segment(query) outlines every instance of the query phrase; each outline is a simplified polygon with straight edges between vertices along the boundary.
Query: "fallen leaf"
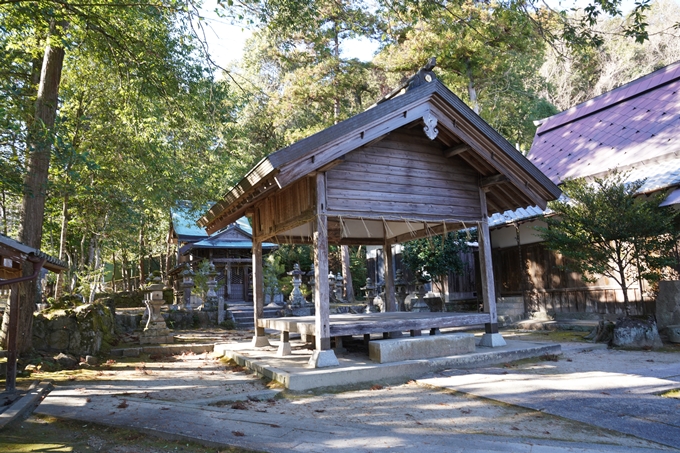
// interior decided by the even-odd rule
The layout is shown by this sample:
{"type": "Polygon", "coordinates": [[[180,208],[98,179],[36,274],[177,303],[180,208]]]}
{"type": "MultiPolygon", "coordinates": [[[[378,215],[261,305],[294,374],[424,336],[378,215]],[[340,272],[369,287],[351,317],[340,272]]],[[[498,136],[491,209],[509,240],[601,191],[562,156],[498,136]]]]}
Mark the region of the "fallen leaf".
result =
{"type": "Polygon", "coordinates": [[[516,427],[512,426],[510,429],[512,430],[519,431],[520,429],[516,427]]]}
{"type": "Polygon", "coordinates": [[[129,405],[127,404],[125,398],[117,407],[117,408],[121,408],[123,409],[128,407],[129,405]]]}
{"type": "Polygon", "coordinates": [[[232,409],[243,410],[247,410],[248,408],[244,401],[238,401],[234,403],[231,406],[232,409]]]}
{"type": "Polygon", "coordinates": [[[232,434],[235,436],[242,437],[246,435],[242,432],[238,431],[232,431],[232,434]]]}
{"type": "Polygon", "coordinates": [[[370,390],[379,390],[383,389],[383,386],[378,384],[377,384],[370,387],[370,390]]]}

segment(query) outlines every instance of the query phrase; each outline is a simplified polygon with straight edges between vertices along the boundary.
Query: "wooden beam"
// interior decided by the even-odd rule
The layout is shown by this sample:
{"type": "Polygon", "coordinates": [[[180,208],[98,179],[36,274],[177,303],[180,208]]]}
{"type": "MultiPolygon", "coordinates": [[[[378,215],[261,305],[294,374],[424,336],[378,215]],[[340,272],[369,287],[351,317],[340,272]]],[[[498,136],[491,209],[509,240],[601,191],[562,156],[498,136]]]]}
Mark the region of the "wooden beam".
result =
{"type": "Polygon", "coordinates": [[[506,175],[501,174],[494,175],[482,178],[480,182],[480,187],[485,188],[489,188],[495,185],[503,183],[509,181],[506,175]]]}
{"type": "Polygon", "coordinates": [[[466,152],[471,150],[471,148],[468,144],[464,143],[444,150],[444,153],[445,157],[450,158],[466,152]]]}
{"type": "Polygon", "coordinates": [[[316,221],[313,235],[314,239],[315,291],[314,301],[315,305],[315,348],[318,352],[331,349],[330,329],[329,286],[328,275],[329,271],[328,258],[328,234],[327,230],[325,173],[319,173],[316,177],[316,221]]]}
{"type": "Polygon", "coordinates": [[[455,231],[462,228],[476,225],[477,219],[471,220],[465,223],[447,223],[445,227],[444,224],[428,224],[428,227],[414,232],[413,234],[409,233],[405,233],[388,239],[391,244],[395,244],[425,237],[434,234],[442,234],[445,232],[455,231]]]}

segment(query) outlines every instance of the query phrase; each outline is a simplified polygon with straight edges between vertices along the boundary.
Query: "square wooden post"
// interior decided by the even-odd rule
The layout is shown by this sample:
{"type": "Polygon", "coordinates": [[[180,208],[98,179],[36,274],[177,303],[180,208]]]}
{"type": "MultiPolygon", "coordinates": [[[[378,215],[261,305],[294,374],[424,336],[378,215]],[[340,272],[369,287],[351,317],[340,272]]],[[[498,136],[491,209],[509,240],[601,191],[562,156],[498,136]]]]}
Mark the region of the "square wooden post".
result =
{"type": "Polygon", "coordinates": [[[488,214],[485,191],[480,187],[481,221],[477,223],[478,227],[478,235],[480,270],[482,294],[485,312],[489,313],[490,317],[489,322],[485,324],[485,332],[480,343],[481,346],[496,347],[506,345],[506,342],[498,332],[496,300],[494,277],[493,273],[492,254],[488,222],[488,214]]]}
{"type": "MultiPolygon", "coordinates": [[[[395,273],[393,259],[392,246],[386,240],[383,246],[383,251],[385,274],[385,312],[394,312],[398,311],[398,306],[397,306],[394,282],[395,280],[395,273]]],[[[402,332],[398,331],[393,331],[388,334],[389,338],[398,338],[402,336],[402,332]]]]}
{"type": "Polygon", "coordinates": [[[392,246],[386,240],[383,247],[384,253],[385,283],[385,312],[394,312],[398,311],[398,308],[396,300],[395,285],[394,283],[395,279],[395,273],[393,259],[392,246]]]}
{"type": "Polygon", "coordinates": [[[316,217],[313,236],[315,276],[314,298],[315,308],[315,349],[309,362],[314,368],[335,366],[340,365],[331,347],[330,326],[329,289],[328,275],[329,271],[328,262],[328,237],[326,207],[326,182],[325,173],[317,173],[316,178],[316,217]]]}
{"type": "Polygon", "coordinates": [[[252,252],[253,282],[254,316],[255,335],[252,341],[252,346],[257,348],[271,346],[265,334],[264,328],[258,326],[258,320],[263,318],[264,312],[264,284],[263,275],[262,252],[262,241],[253,238],[252,252]]]}

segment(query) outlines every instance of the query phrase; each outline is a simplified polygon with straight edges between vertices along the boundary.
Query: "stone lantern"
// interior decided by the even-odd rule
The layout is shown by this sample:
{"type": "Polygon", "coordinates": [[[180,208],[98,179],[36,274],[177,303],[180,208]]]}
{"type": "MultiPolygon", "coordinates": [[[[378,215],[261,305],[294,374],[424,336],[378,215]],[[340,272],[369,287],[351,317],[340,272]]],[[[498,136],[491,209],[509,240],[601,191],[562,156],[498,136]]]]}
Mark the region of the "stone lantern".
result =
{"type": "Polygon", "coordinates": [[[184,308],[189,311],[192,311],[191,300],[191,294],[194,283],[193,278],[195,274],[187,264],[187,268],[181,273],[182,277],[182,287],[184,291],[183,297],[184,299],[184,308]]]}
{"type": "Polygon", "coordinates": [[[329,292],[329,298],[331,303],[336,303],[337,301],[336,297],[335,296],[335,283],[336,279],[335,276],[332,271],[330,271],[328,276],[329,292]]]}
{"type": "Polygon", "coordinates": [[[298,263],[295,263],[292,273],[292,279],[293,289],[289,297],[290,305],[294,308],[303,307],[305,304],[305,300],[300,289],[302,278],[301,280],[302,272],[298,263]]]}
{"type": "Polygon", "coordinates": [[[403,272],[400,268],[396,271],[395,282],[396,296],[398,303],[399,311],[407,311],[404,303],[407,295],[407,283],[403,277],[403,272]]]}
{"type": "Polygon", "coordinates": [[[373,304],[373,300],[375,296],[375,292],[376,288],[371,278],[369,276],[366,280],[366,285],[360,289],[364,292],[367,303],[366,309],[366,313],[376,312],[376,308],[373,304]]]}
{"type": "Polygon", "coordinates": [[[343,296],[344,282],[343,278],[340,272],[338,272],[335,279],[335,286],[334,290],[335,292],[335,297],[338,302],[344,302],[343,296]]]}
{"type": "Polygon", "coordinates": [[[207,275],[208,279],[207,283],[208,289],[205,300],[203,306],[202,311],[217,311],[217,294],[215,290],[217,283],[216,279],[217,273],[214,264],[210,263],[209,268],[207,275]]]}
{"type": "Polygon", "coordinates": [[[140,344],[155,344],[173,342],[173,337],[168,328],[165,321],[160,312],[162,306],[165,302],[163,295],[164,287],[159,271],[154,271],[153,276],[143,290],[145,294],[145,304],[148,310],[148,319],[146,325],[140,339],[140,344]]]}
{"type": "Polygon", "coordinates": [[[310,294],[314,294],[315,276],[314,265],[312,264],[309,271],[306,274],[308,282],[307,284],[310,290],[310,294]]]}

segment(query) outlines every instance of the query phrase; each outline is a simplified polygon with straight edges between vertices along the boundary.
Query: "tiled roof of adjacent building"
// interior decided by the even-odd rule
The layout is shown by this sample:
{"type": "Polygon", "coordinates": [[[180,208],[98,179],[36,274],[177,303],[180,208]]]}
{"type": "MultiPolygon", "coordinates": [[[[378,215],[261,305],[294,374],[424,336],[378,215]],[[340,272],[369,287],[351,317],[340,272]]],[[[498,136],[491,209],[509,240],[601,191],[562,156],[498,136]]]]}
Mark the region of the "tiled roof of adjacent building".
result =
{"type": "Polygon", "coordinates": [[[649,178],[648,183],[660,188],[677,184],[680,171],[680,70],[680,61],[658,70],[611,91],[544,120],[538,129],[528,156],[529,160],[548,176],[554,183],[559,183],[565,179],[584,176],[603,175],[614,168],[627,169],[649,178]]]}

